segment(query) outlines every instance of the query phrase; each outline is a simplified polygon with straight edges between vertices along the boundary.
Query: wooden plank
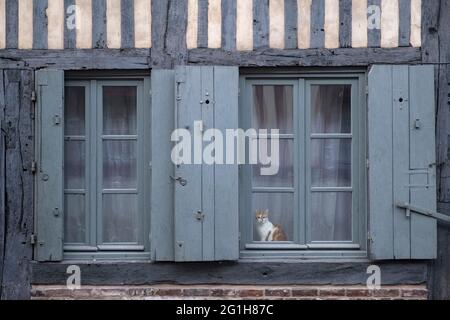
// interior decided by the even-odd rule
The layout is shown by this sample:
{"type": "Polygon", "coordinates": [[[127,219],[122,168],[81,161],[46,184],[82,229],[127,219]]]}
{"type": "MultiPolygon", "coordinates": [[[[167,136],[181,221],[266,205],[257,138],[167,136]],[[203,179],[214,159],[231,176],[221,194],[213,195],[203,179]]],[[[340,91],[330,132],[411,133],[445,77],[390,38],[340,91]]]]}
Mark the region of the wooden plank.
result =
{"type": "Polygon", "coordinates": [[[186,40],[187,40],[187,48],[190,49],[197,48],[198,42],[198,0],[188,0],[188,20],[186,40]]]}
{"type": "MultiPolygon", "coordinates": [[[[409,109],[409,70],[408,66],[394,66],[392,75],[393,79],[393,130],[393,198],[395,202],[400,202],[409,203],[409,189],[405,186],[409,186],[409,175],[407,174],[409,169],[409,109]]],[[[408,259],[411,257],[410,236],[410,220],[406,215],[404,209],[394,207],[393,217],[394,237],[394,259],[408,259]]]]}
{"type": "Polygon", "coordinates": [[[32,109],[31,97],[33,78],[32,72],[28,70],[6,70],[4,74],[5,106],[4,114],[7,136],[5,148],[5,176],[6,208],[4,224],[6,233],[4,236],[5,248],[3,262],[3,271],[1,300],[20,299],[30,299],[30,262],[32,258],[32,248],[29,240],[33,229],[33,176],[31,172],[31,164],[33,157],[33,138],[32,109]]]}
{"type": "MultiPolygon", "coordinates": [[[[410,170],[428,170],[430,173],[427,180],[423,175],[411,175],[411,184],[428,184],[428,188],[412,188],[410,192],[411,204],[432,211],[436,211],[437,202],[436,197],[436,177],[435,132],[435,105],[434,66],[430,65],[410,66],[410,122],[410,170]],[[414,127],[416,119],[419,119],[419,128],[414,127]]],[[[416,214],[412,214],[411,219],[411,259],[435,259],[437,255],[437,220],[416,214]]]]}
{"type": "Polygon", "coordinates": [[[277,49],[284,49],[285,45],[285,13],[284,0],[269,0],[269,47],[277,49]]]}
{"type": "Polygon", "coordinates": [[[389,48],[398,47],[399,43],[399,29],[400,31],[399,22],[399,0],[388,0],[390,1],[383,0],[381,10],[382,10],[381,17],[381,47],[389,48]]]}
{"type": "MultiPolygon", "coordinates": [[[[203,159],[201,167],[201,208],[202,212],[205,216],[202,225],[202,261],[214,261],[215,253],[215,234],[217,226],[215,222],[216,217],[215,206],[215,169],[216,165],[207,163],[203,159]]],[[[201,96],[200,98],[203,102],[201,106],[201,119],[203,122],[204,131],[201,135],[204,139],[206,130],[216,128],[215,124],[216,104],[217,100],[215,93],[221,91],[224,86],[223,83],[215,88],[215,69],[211,66],[202,66],[201,68],[201,96]]],[[[212,143],[211,141],[202,143],[204,149],[206,154],[207,146],[212,143]]]]}
{"type": "Polygon", "coordinates": [[[208,5],[208,48],[221,48],[222,46],[222,3],[221,5],[222,0],[209,0],[208,5]]]}
{"type": "Polygon", "coordinates": [[[167,18],[169,22],[167,25],[167,33],[165,39],[165,54],[167,55],[172,66],[179,65],[186,65],[187,56],[186,35],[187,17],[186,13],[188,9],[186,1],[177,2],[171,1],[169,4],[168,16],[167,18]]]}
{"type": "Polygon", "coordinates": [[[298,13],[299,11],[298,18],[298,48],[302,49],[306,49],[310,48],[311,38],[311,12],[312,0],[298,0],[298,13]]]}
{"type": "MultiPolygon", "coordinates": [[[[175,172],[175,177],[181,177],[187,181],[186,186],[182,186],[179,182],[173,182],[175,185],[175,261],[202,261],[203,257],[203,248],[202,223],[196,219],[196,214],[202,210],[202,177],[201,179],[202,168],[202,164],[183,164],[176,167],[175,172]]],[[[178,67],[176,70],[176,81],[179,91],[177,95],[181,98],[176,107],[176,128],[188,128],[192,139],[202,139],[202,134],[200,128],[194,126],[194,122],[201,120],[202,114],[200,101],[202,100],[201,83],[201,75],[200,68],[188,67],[178,67]]],[[[192,152],[201,145],[192,143],[192,152]]],[[[192,157],[197,163],[201,163],[201,159],[195,159],[192,157]]]]}
{"type": "Polygon", "coordinates": [[[197,47],[200,48],[207,48],[208,46],[208,19],[209,15],[208,4],[208,0],[198,0],[198,29],[197,42],[198,40],[197,47]]]}
{"type": "Polygon", "coordinates": [[[0,0],[0,49],[2,49],[6,48],[6,7],[5,0],[0,0]]]}
{"type": "Polygon", "coordinates": [[[135,45],[135,32],[134,27],[135,29],[134,14],[134,0],[121,0],[121,48],[133,48],[135,45]]]}
{"type": "Polygon", "coordinates": [[[63,153],[63,140],[64,136],[63,127],[64,120],[63,112],[64,72],[59,70],[38,70],[36,74],[36,83],[38,119],[40,134],[38,142],[37,158],[39,161],[37,165],[38,171],[36,177],[37,188],[36,193],[36,218],[37,234],[36,261],[61,261],[63,257],[63,226],[64,222],[63,213],[64,208],[63,203],[63,153]]]}
{"type": "Polygon", "coordinates": [[[236,50],[236,39],[237,19],[236,21],[237,13],[237,0],[226,0],[222,2],[222,38],[221,40],[223,49],[233,51],[231,50],[236,50]]]}
{"type": "Polygon", "coordinates": [[[340,10],[339,0],[325,0],[325,19],[324,23],[325,37],[324,42],[325,40],[325,48],[338,48],[339,46],[340,16],[339,18],[340,10]]]}
{"type": "Polygon", "coordinates": [[[373,66],[369,73],[368,123],[369,143],[369,159],[370,163],[369,176],[369,191],[370,196],[369,205],[369,227],[371,240],[370,243],[370,257],[375,260],[394,259],[394,254],[393,245],[394,241],[393,236],[393,179],[392,175],[393,169],[392,157],[393,149],[393,131],[392,124],[393,118],[392,104],[393,100],[392,93],[392,66],[380,65],[382,66],[373,66]]]}
{"type": "Polygon", "coordinates": [[[412,24],[411,19],[412,9],[411,4],[411,0],[399,0],[399,37],[399,46],[410,46],[411,32],[411,28],[412,24]]]}
{"type": "Polygon", "coordinates": [[[352,48],[364,48],[368,46],[368,29],[367,12],[367,8],[368,4],[367,0],[352,0],[352,48]]]}
{"type": "Polygon", "coordinates": [[[107,19],[106,12],[107,12],[106,5],[106,0],[98,0],[92,2],[93,8],[93,15],[92,38],[93,42],[92,47],[95,48],[106,48],[107,40],[107,30],[106,23],[107,19]]]}
{"type": "Polygon", "coordinates": [[[170,137],[174,129],[175,109],[175,72],[172,70],[153,70],[151,74],[152,80],[152,121],[151,125],[152,135],[152,144],[154,152],[152,154],[152,177],[151,226],[151,247],[152,257],[157,261],[174,261],[174,186],[170,176],[174,176],[174,165],[170,157],[173,145],[170,141],[170,137]]]}
{"type": "Polygon", "coordinates": [[[285,0],[284,6],[285,10],[284,12],[285,18],[285,49],[297,49],[298,43],[298,11],[297,0],[285,0]]]}
{"type": "Polygon", "coordinates": [[[18,4],[18,49],[33,49],[33,0],[21,0],[18,4]]]}
{"type": "MultiPolygon", "coordinates": [[[[215,228],[214,240],[215,248],[215,260],[237,260],[239,257],[239,185],[238,183],[239,177],[237,164],[227,164],[225,165],[217,165],[214,170],[215,228]]],[[[238,101],[239,71],[237,67],[233,68],[225,67],[214,67],[215,107],[214,117],[215,127],[223,133],[228,129],[238,129],[238,101]]]]}
{"type": "Polygon", "coordinates": [[[253,50],[253,33],[254,35],[253,26],[253,1],[243,0],[237,0],[236,37],[236,44],[237,50],[244,51],[249,51],[253,50]]]}
{"type": "Polygon", "coordinates": [[[6,32],[5,38],[6,48],[18,48],[18,0],[10,0],[6,2],[5,6],[6,18],[6,32]]]}
{"type": "Polygon", "coordinates": [[[33,49],[48,49],[48,20],[46,11],[48,6],[48,0],[44,0],[40,1],[35,1],[33,9],[33,49]]]}
{"type": "Polygon", "coordinates": [[[324,30],[325,18],[325,0],[316,0],[312,1],[311,10],[311,37],[310,48],[324,48],[325,42],[325,34],[324,30]]]}
{"type": "Polygon", "coordinates": [[[352,0],[340,0],[339,3],[339,46],[343,48],[351,47],[352,45],[352,0]]]}
{"type": "Polygon", "coordinates": [[[113,49],[117,49],[121,47],[121,5],[121,0],[107,0],[107,44],[108,48],[113,49]]]}
{"type": "Polygon", "coordinates": [[[256,49],[261,48],[265,48],[269,47],[269,0],[261,0],[257,3],[258,4],[254,3],[253,8],[253,17],[254,21],[253,36],[253,47],[256,49]]]}
{"type": "Polygon", "coordinates": [[[368,47],[380,47],[381,43],[381,20],[377,20],[381,18],[381,8],[382,0],[367,0],[367,3],[369,10],[366,9],[366,15],[368,14],[370,22],[368,22],[368,47]]]}
{"type": "Polygon", "coordinates": [[[91,0],[76,0],[77,28],[76,33],[76,49],[88,49],[92,48],[92,5],[91,0]]]}
{"type": "Polygon", "coordinates": [[[420,47],[422,44],[422,0],[411,0],[411,21],[410,40],[410,44],[414,47],[420,47]]]}
{"type": "Polygon", "coordinates": [[[64,48],[68,49],[72,49],[76,48],[76,39],[77,35],[76,28],[76,0],[64,0],[65,15],[64,32],[64,48]]]}
{"type": "Polygon", "coordinates": [[[2,296],[3,282],[3,267],[4,263],[5,243],[6,228],[5,199],[5,174],[6,176],[5,167],[5,158],[6,154],[5,147],[5,141],[6,137],[4,133],[3,127],[4,119],[5,103],[4,78],[4,70],[0,70],[0,297],[2,296]]]}
{"type": "Polygon", "coordinates": [[[48,29],[47,41],[47,45],[48,49],[64,49],[64,26],[65,22],[64,17],[65,17],[64,8],[64,1],[56,0],[48,0],[48,6],[46,14],[47,14],[48,24],[47,31],[48,29]]]}
{"type": "Polygon", "coordinates": [[[367,66],[371,64],[378,64],[385,63],[389,64],[406,63],[420,63],[422,54],[420,48],[397,48],[391,49],[369,48],[363,48],[353,49],[345,48],[343,49],[323,50],[319,49],[287,50],[263,49],[251,52],[246,52],[232,53],[220,50],[196,49],[189,51],[189,63],[203,65],[207,64],[226,65],[234,65],[254,67],[259,67],[315,66],[367,66]]]}
{"type": "Polygon", "coordinates": [[[134,38],[135,36],[135,48],[151,48],[151,0],[135,0],[134,5],[134,9],[135,33],[134,38]]]}
{"type": "MultiPolygon", "coordinates": [[[[121,263],[99,264],[80,264],[84,285],[147,285],[169,283],[181,285],[208,284],[217,285],[221,284],[232,285],[250,284],[255,285],[359,285],[365,286],[367,281],[367,269],[372,263],[363,261],[341,262],[301,262],[284,260],[280,262],[265,261],[263,266],[261,262],[227,263],[220,262],[214,263],[191,263],[187,264],[179,263],[121,263]]],[[[381,285],[425,284],[427,280],[428,270],[426,262],[385,262],[381,261],[376,263],[382,270],[381,285]]],[[[32,268],[32,283],[38,285],[65,285],[67,280],[66,270],[70,263],[51,264],[47,263],[33,263],[32,268]]]]}

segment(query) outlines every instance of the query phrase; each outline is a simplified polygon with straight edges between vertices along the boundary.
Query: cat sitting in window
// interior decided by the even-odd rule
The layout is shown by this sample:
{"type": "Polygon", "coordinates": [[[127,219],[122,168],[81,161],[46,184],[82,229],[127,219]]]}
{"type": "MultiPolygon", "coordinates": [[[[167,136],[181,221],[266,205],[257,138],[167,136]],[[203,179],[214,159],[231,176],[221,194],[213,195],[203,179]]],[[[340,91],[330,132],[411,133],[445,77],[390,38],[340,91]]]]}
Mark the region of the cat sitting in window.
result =
{"type": "Polygon", "coordinates": [[[287,241],[287,238],[283,229],[281,225],[275,225],[269,221],[269,210],[267,209],[265,210],[258,210],[256,213],[256,230],[258,238],[258,241],[287,241]]]}

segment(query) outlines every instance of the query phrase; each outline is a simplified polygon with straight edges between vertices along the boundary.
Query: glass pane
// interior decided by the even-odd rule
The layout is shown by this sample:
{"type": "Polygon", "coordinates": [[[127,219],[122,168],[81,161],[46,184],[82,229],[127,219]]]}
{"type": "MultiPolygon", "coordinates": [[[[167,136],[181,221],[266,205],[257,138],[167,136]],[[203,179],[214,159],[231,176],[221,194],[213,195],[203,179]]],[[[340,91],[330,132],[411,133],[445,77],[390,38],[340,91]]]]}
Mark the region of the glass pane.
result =
{"type": "MultiPolygon", "coordinates": [[[[279,139],[279,148],[278,155],[279,153],[278,173],[274,175],[261,175],[261,168],[268,168],[272,166],[275,170],[277,166],[274,159],[274,154],[271,149],[270,138],[267,142],[267,148],[268,150],[267,155],[271,156],[272,160],[269,165],[262,164],[253,165],[253,187],[293,187],[294,182],[293,149],[293,140],[279,139]]],[[[263,159],[264,163],[270,163],[264,159],[263,159]]]]}
{"type": "Polygon", "coordinates": [[[65,243],[73,243],[84,244],[86,241],[86,232],[85,209],[85,196],[77,194],[65,195],[65,201],[64,205],[65,207],[64,214],[65,226],[64,233],[65,243]]]}
{"type": "Polygon", "coordinates": [[[293,133],[293,87],[286,85],[255,85],[253,88],[253,122],[252,126],[256,129],[279,129],[281,134],[293,133]]]}
{"type": "Polygon", "coordinates": [[[65,152],[64,171],[65,189],[85,189],[85,162],[86,158],[85,151],[85,141],[65,141],[65,152]]]}
{"type": "Polygon", "coordinates": [[[311,85],[312,109],[311,111],[312,115],[311,123],[312,133],[351,133],[351,85],[311,85]]]}
{"type": "Polygon", "coordinates": [[[137,195],[129,194],[103,194],[103,242],[108,243],[117,243],[126,242],[137,243],[138,239],[137,199],[137,195]]]}
{"type": "Polygon", "coordinates": [[[137,120],[136,122],[137,114],[137,87],[108,86],[103,86],[103,133],[106,135],[135,135],[137,132],[137,120]]]}
{"type": "Polygon", "coordinates": [[[352,192],[341,192],[337,193],[327,192],[317,192],[311,194],[311,222],[312,226],[311,235],[312,241],[352,241],[352,192]]]}
{"type": "Polygon", "coordinates": [[[137,141],[108,140],[103,142],[103,188],[108,189],[133,189],[137,188],[137,151],[136,149],[137,141]]]}
{"type": "Polygon", "coordinates": [[[252,196],[252,214],[254,230],[254,241],[276,241],[270,237],[276,234],[282,237],[277,241],[293,241],[293,230],[294,195],[290,193],[254,193],[252,196]],[[258,219],[261,215],[268,218],[262,220],[258,219]],[[270,224],[278,227],[274,229],[270,224]],[[285,238],[281,236],[284,232],[285,238]],[[267,211],[268,215],[265,214],[267,211]],[[275,233],[274,231],[279,231],[275,233]]]}
{"type": "Polygon", "coordinates": [[[65,135],[72,135],[85,136],[85,87],[65,87],[65,112],[64,116],[65,122],[65,135]]]}
{"type": "Polygon", "coordinates": [[[351,187],[351,139],[313,139],[311,142],[311,171],[312,187],[351,187]]]}

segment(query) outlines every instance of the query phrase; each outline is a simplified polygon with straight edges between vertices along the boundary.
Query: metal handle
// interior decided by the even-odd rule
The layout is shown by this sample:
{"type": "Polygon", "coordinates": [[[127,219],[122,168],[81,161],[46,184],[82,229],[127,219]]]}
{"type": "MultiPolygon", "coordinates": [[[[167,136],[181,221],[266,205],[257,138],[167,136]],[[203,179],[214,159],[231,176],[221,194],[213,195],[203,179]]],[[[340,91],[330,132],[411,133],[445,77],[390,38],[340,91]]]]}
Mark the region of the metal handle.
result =
{"type": "Polygon", "coordinates": [[[170,176],[170,177],[173,181],[177,181],[179,182],[182,187],[183,185],[183,187],[187,185],[187,180],[181,177],[176,177],[170,176]]]}
{"type": "Polygon", "coordinates": [[[440,213],[417,207],[412,205],[407,202],[399,202],[395,204],[398,207],[406,210],[406,216],[409,217],[411,216],[411,212],[413,212],[429,217],[449,223],[450,223],[450,216],[445,215],[440,213]]]}

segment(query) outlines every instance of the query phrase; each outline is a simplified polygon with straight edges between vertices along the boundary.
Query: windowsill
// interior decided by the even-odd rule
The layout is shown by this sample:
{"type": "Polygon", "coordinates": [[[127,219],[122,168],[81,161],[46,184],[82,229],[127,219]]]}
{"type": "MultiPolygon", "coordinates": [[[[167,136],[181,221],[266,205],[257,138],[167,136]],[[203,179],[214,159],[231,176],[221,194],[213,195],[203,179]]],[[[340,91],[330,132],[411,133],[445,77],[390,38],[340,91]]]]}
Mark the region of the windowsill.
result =
{"type": "Polygon", "coordinates": [[[368,256],[367,251],[357,250],[306,250],[273,250],[262,249],[258,250],[244,250],[240,252],[241,259],[246,260],[258,261],[289,260],[303,260],[301,261],[314,260],[325,261],[330,259],[342,261],[358,259],[368,260],[368,256]]]}

